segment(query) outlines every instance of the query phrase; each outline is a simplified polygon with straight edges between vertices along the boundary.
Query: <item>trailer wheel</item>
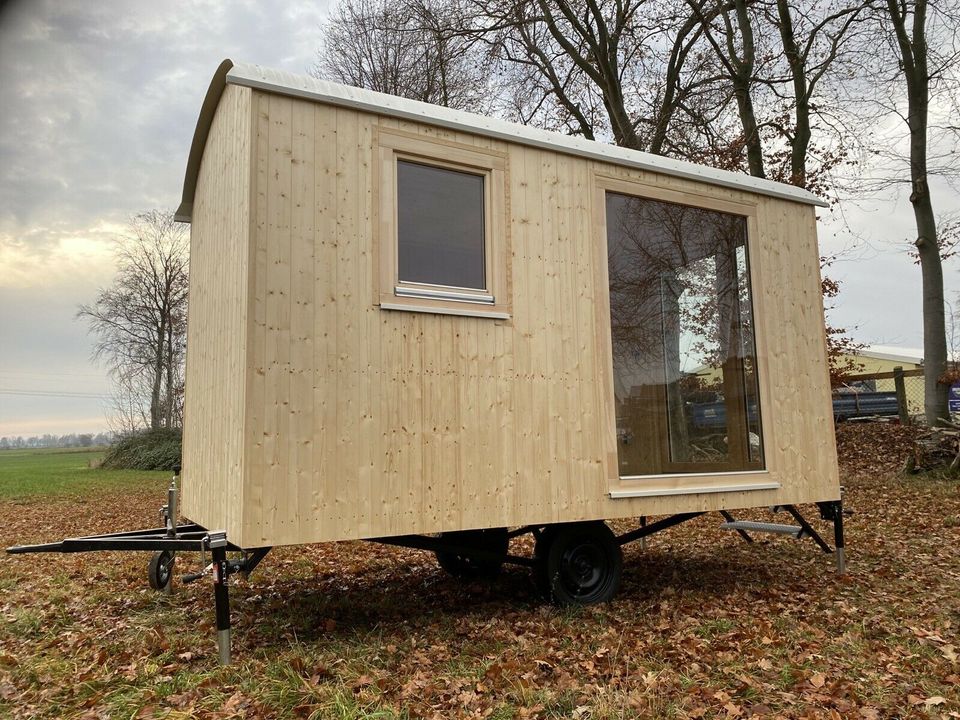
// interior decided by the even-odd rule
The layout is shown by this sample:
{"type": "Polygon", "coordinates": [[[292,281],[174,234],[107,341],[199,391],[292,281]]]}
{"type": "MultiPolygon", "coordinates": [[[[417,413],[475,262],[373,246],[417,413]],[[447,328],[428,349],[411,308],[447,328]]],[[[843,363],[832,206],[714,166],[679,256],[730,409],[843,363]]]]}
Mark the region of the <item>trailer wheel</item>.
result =
{"type": "Polygon", "coordinates": [[[486,557],[480,558],[458,553],[441,550],[435,552],[438,564],[452,576],[463,579],[492,579],[498,575],[508,554],[509,538],[507,528],[495,528],[491,529],[460,531],[441,533],[440,538],[449,540],[459,546],[474,547],[487,553],[492,553],[499,558],[486,557]]]}
{"type": "Polygon", "coordinates": [[[537,551],[541,559],[539,570],[541,583],[545,585],[551,600],[558,605],[586,605],[608,602],[614,597],[620,586],[623,562],[621,548],[609,527],[602,521],[560,524],[547,529],[539,541],[537,551]]]}
{"type": "Polygon", "coordinates": [[[170,582],[172,575],[175,554],[169,550],[164,550],[156,553],[152,557],[148,566],[148,579],[150,587],[155,590],[163,590],[170,582]]]}

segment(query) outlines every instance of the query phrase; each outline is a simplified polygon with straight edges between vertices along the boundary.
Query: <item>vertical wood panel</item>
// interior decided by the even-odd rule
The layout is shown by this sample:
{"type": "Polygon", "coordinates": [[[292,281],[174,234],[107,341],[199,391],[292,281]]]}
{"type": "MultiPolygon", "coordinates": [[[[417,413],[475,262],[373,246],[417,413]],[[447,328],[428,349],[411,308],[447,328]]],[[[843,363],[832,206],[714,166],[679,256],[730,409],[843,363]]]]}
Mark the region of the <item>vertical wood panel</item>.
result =
{"type": "Polygon", "coordinates": [[[336,114],[326,107],[314,106],[314,226],[315,230],[313,271],[315,276],[313,334],[314,340],[313,373],[313,389],[314,407],[313,428],[314,447],[312,473],[314,515],[311,519],[311,536],[319,536],[323,531],[323,525],[334,512],[336,495],[337,451],[336,423],[337,403],[337,283],[338,266],[336,261],[337,177],[337,137],[336,114]]]}
{"type": "Polygon", "coordinates": [[[269,96],[268,154],[266,200],[267,226],[265,293],[265,318],[268,341],[265,348],[264,455],[267,470],[264,480],[264,519],[266,536],[284,538],[291,536],[291,496],[296,496],[296,477],[289,465],[290,447],[292,442],[290,416],[291,396],[291,226],[293,206],[291,202],[292,110],[293,104],[275,96],[269,96]]]}
{"type": "Polygon", "coordinates": [[[362,403],[358,363],[360,359],[362,342],[359,310],[368,297],[358,292],[361,271],[359,246],[361,241],[359,190],[357,186],[359,128],[357,113],[339,108],[336,112],[337,141],[336,250],[335,258],[330,259],[337,263],[336,308],[336,375],[338,383],[336,425],[337,457],[334,475],[327,480],[336,484],[334,515],[340,521],[356,527],[362,513],[358,486],[360,465],[359,407],[362,403]]]}
{"type": "Polygon", "coordinates": [[[298,537],[308,535],[313,529],[313,519],[317,512],[313,502],[313,419],[317,412],[314,403],[314,330],[315,254],[314,250],[316,197],[314,144],[315,130],[314,124],[315,108],[309,104],[298,103],[293,106],[291,122],[292,139],[291,152],[291,281],[290,426],[289,461],[297,492],[289,494],[287,510],[293,522],[292,532],[298,537]]]}
{"type": "Polygon", "coordinates": [[[182,514],[210,528],[220,528],[238,536],[242,526],[240,514],[243,504],[243,441],[245,392],[248,249],[250,214],[251,90],[230,86],[226,89],[212,124],[198,176],[191,229],[190,288],[183,455],[182,514]]]}
{"type": "Polygon", "coordinates": [[[379,477],[383,467],[379,427],[379,397],[381,390],[381,327],[379,310],[367,301],[373,294],[374,261],[370,242],[373,218],[373,189],[372,163],[373,124],[369,115],[355,114],[351,120],[357,127],[356,143],[353,149],[356,164],[355,189],[357,220],[352,241],[357,253],[357,272],[354,307],[358,315],[360,346],[354,361],[359,373],[357,379],[360,388],[359,425],[359,472],[357,505],[364,511],[359,513],[358,530],[369,535],[384,525],[386,520],[381,512],[383,487],[379,477]]]}

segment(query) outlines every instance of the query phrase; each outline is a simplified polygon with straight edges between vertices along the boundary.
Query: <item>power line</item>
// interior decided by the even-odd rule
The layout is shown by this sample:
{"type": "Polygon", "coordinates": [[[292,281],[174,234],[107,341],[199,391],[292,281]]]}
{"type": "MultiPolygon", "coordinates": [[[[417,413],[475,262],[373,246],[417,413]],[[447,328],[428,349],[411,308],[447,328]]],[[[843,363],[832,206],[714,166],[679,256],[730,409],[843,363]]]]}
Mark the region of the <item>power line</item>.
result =
{"type": "Polygon", "coordinates": [[[32,376],[45,377],[79,377],[102,378],[106,377],[106,373],[83,373],[61,372],[49,372],[27,371],[8,370],[0,369],[0,375],[32,376]]]}
{"type": "Polygon", "coordinates": [[[37,390],[22,390],[16,389],[0,388],[0,394],[23,396],[50,397],[79,398],[104,399],[110,399],[111,395],[96,393],[90,393],[71,391],[37,390]]]}

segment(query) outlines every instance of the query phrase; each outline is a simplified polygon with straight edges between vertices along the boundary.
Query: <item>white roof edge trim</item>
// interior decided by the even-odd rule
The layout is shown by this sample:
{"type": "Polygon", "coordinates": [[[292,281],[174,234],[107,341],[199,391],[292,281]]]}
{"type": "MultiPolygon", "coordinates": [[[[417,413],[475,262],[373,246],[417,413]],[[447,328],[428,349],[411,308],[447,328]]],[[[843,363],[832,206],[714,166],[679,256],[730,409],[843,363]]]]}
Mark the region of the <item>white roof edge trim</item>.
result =
{"type": "Polygon", "coordinates": [[[622,166],[821,207],[829,207],[825,201],[802,188],[732,172],[513,123],[502,120],[363,89],[346,86],[310,77],[250,64],[237,63],[228,71],[226,81],[241,86],[335,105],[481,135],[501,140],[560,152],[622,166]]]}

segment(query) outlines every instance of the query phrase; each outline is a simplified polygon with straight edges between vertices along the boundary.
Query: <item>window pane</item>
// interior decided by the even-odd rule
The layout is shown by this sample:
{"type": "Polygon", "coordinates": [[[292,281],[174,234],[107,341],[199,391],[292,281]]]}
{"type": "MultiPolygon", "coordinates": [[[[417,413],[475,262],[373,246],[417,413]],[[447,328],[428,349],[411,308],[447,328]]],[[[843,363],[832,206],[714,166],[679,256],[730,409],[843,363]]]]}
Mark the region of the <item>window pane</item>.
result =
{"type": "Polygon", "coordinates": [[[485,289],[484,246],[484,176],[398,160],[397,169],[398,195],[398,264],[400,281],[444,285],[467,288],[485,289]]]}
{"type": "Polygon", "coordinates": [[[762,460],[761,438],[746,238],[745,217],[610,193],[606,194],[612,337],[620,474],[625,476],[673,472],[725,471],[758,467],[762,460]]]}

